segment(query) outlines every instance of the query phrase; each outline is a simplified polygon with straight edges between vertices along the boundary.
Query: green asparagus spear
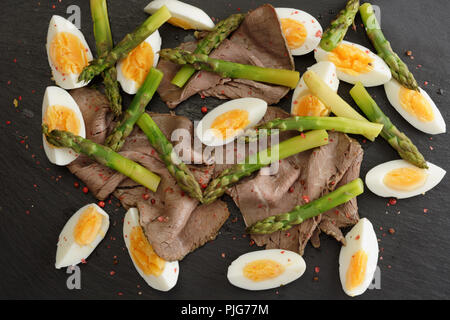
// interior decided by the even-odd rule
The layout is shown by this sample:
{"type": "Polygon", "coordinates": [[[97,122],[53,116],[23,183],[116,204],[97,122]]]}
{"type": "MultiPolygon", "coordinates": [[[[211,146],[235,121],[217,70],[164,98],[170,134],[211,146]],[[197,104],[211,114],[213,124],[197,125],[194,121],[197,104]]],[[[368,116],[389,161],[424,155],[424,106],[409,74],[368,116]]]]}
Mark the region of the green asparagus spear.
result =
{"type": "Polygon", "coordinates": [[[378,54],[386,63],[389,67],[394,78],[405,87],[414,90],[419,90],[418,85],[412,73],[411,73],[406,65],[392,49],[390,43],[386,39],[375,16],[373,9],[370,3],[364,3],[359,9],[367,34],[378,54]]]}
{"type": "Polygon", "coordinates": [[[220,176],[210,182],[203,195],[205,204],[211,203],[226,192],[226,190],[243,178],[249,176],[254,172],[276,161],[281,160],[303,151],[328,144],[328,133],[324,130],[314,130],[298,136],[291,138],[269,148],[259,152],[246,158],[242,163],[236,164],[222,172],[220,176]]]}
{"type": "Polygon", "coordinates": [[[163,73],[157,69],[151,68],[144,82],[134,97],[130,105],[124,113],[121,121],[117,123],[117,125],[109,136],[105,139],[105,144],[115,151],[118,152],[124,144],[125,140],[132,132],[135,124],[144,112],[147,105],[149,103],[157,89],[163,77],[163,73]]]}
{"type": "Polygon", "coordinates": [[[160,51],[160,57],[171,62],[182,65],[190,64],[197,70],[204,70],[217,73],[225,78],[238,78],[251,80],[286,86],[294,89],[299,81],[299,74],[297,71],[281,69],[262,68],[257,66],[240,64],[222,60],[211,58],[203,54],[196,54],[177,48],[179,49],[164,49],[160,51]]]}
{"type": "Polygon", "coordinates": [[[359,0],[349,0],[347,3],[345,9],[341,10],[336,19],[332,21],[329,28],[324,32],[320,43],[320,47],[326,51],[331,51],[338,46],[345,36],[349,26],[352,25],[357,12],[359,7],[359,0]]]}
{"type": "Polygon", "coordinates": [[[89,65],[85,67],[79,77],[79,81],[89,81],[105,70],[115,65],[117,61],[125,57],[136,47],[154,32],[172,16],[166,6],[163,6],[151,16],[140,26],[132,33],[125,36],[121,42],[104,56],[102,56],[95,60],[91,61],[89,65]]]}
{"type": "Polygon", "coordinates": [[[403,159],[415,165],[420,168],[428,168],[427,163],[422,155],[417,148],[409,138],[395,127],[390,120],[382,111],[361,83],[359,82],[350,90],[350,94],[356,103],[366,116],[371,121],[383,124],[383,129],[380,135],[396,150],[403,159]]]}
{"type": "MultiPolygon", "coordinates": [[[[94,35],[96,42],[98,56],[101,57],[107,54],[113,47],[113,43],[108,16],[107,5],[106,0],[91,0],[90,2],[94,31],[94,35]]],[[[105,93],[110,103],[111,110],[116,116],[120,116],[122,109],[122,99],[117,79],[117,71],[114,65],[102,72],[103,82],[105,86],[105,93]]]]}
{"type": "MultiPolygon", "coordinates": [[[[207,34],[207,36],[199,42],[194,54],[202,54],[209,55],[211,51],[219,46],[222,42],[225,39],[234,31],[236,30],[244,19],[246,14],[234,14],[229,17],[219,22],[211,32],[207,34]]],[[[195,68],[190,65],[184,65],[178,72],[172,80],[171,83],[181,88],[185,85],[185,84],[195,72],[195,68]]]]}
{"type": "Polygon", "coordinates": [[[242,136],[248,141],[252,141],[261,136],[272,135],[272,129],[279,131],[297,130],[302,131],[322,129],[354,134],[368,135],[376,137],[381,131],[384,125],[365,121],[355,120],[342,117],[323,117],[301,116],[296,116],[291,118],[281,119],[276,119],[257,126],[253,129],[246,131],[246,135],[242,136]]]}
{"type": "Polygon", "coordinates": [[[359,177],[351,182],[338,188],[334,191],[318,199],[301,206],[297,206],[290,212],[269,217],[263,220],[258,222],[247,228],[247,232],[251,234],[270,234],[277,231],[287,230],[296,225],[300,224],[306,220],[332,209],[346,202],[363,193],[364,187],[362,180],[359,177]]]}
{"type": "Polygon", "coordinates": [[[202,189],[194,176],[187,166],[180,159],[173,149],[173,145],[171,143],[165,136],[150,116],[146,113],[142,114],[137,122],[138,125],[148,138],[150,143],[157,151],[160,157],[165,164],[169,172],[176,180],[180,188],[184,191],[188,193],[191,197],[203,202],[202,189]]]}
{"type": "Polygon", "coordinates": [[[86,139],[66,131],[52,130],[50,133],[47,124],[42,124],[42,130],[48,142],[57,147],[69,148],[77,153],[81,153],[89,156],[97,162],[121,173],[154,192],[156,192],[160,181],[160,177],[137,163],[120,155],[109,148],[86,139]]]}

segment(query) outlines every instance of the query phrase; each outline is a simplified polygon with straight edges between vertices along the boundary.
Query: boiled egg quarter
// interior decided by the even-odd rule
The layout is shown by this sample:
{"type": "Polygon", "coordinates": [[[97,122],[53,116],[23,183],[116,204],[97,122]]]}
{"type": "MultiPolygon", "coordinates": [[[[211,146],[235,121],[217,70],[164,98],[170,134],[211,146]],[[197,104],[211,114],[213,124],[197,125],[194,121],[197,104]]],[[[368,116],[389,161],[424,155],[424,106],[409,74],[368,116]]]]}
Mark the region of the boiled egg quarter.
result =
{"type": "Polygon", "coordinates": [[[86,259],[103,239],[109,227],[109,217],[107,213],[95,204],[89,204],[80,209],[68,220],[61,233],[58,240],[55,267],[58,269],[65,267],[76,265],[86,259]]]}
{"type": "Polygon", "coordinates": [[[446,124],[438,108],[428,94],[421,87],[418,91],[407,89],[394,79],[393,79],[384,85],[386,94],[390,103],[402,116],[406,120],[417,129],[429,134],[438,134],[446,132],[446,124]]]}
{"type": "Polygon", "coordinates": [[[275,288],[289,283],[301,277],[306,270],[306,266],[305,262],[301,256],[295,252],[279,249],[270,249],[268,250],[261,250],[248,253],[242,255],[232,262],[228,269],[227,278],[232,285],[248,290],[263,290],[275,288]]]}
{"type": "Polygon", "coordinates": [[[256,125],[263,117],[267,110],[267,103],[263,100],[256,98],[241,98],[229,101],[217,107],[206,115],[199,123],[196,129],[196,135],[203,144],[210,146],[218,146],[226,144],[232,141],[244,132],[245,129],[256,125]]]}
{"type": "Polygon", "coordinates": [[[147,283],[151,287],[157,290],[164,291],[168,291],[176,285],[179,273],[179,266],[178,261],[169,262],[164,260],[157,255],[149,243],[139,222],[139,211],[135,208],[129,209],[124,218],[123,233],[125,243],[133,263],[136,269],[141,276],[147,283]]]}
{"type": "Polygon", "coordinates": [[[292,55],[297,56],[306,54],[314,50],[319,45],[322,34],[322,28],[318,21],[313,16],[306,12],[300,10],[288,8],[277,8],[275,9],[280,21],[283,33],[286,39],[287,43],[292,55]]]}
{"type": "MultiPolygon", "coordinates": [[[[291,114],[295,116],[328,116],[331,110],[328,108],[309,90],[302,76],[293,94],[291,106],[291,114]]],[[[308,70],[313,70],[333,91],[337,92],[339,85],[339,81],[337,77],[337,71],[335,65],[332,63],[327,61],[323,61],[315,64],[308,68],[308,70]]]]}
{"type": "Polygon", "coordinates": [[[442,180],[446,173],[443,169],[427,161],[428,169],[422,169],[415,166],[404,160],[394,160],[379,165],[370,170],[367,174],[365,180],[367,187],[375,194],[382,197],[394,197],[400,199],[412,197],[422,194],[430,190],[438,184],[442,180]]]}
{"type": "Polygon", "coordinates": [[[60,16],[54,15],[51,19],[48,30],[46,48],[50,67],[51,67],[53,78],[57,85],[65,89],[73,89],[82,87],[87,85],[87,82],[78,82],[78,78],[80,74],[93,58],[91,51],[82,33],[76,27],[76,26],[66,19],[60,16]]]}
{"type": "MultiPolygon", "coordinates": [[[[42,121],[48,125],[50,131],[56,129],[70,132],[83,138],[86,136],[85,125],[82,114],[77,104],[70,94],[65,90],[55,86],[51,86],[46,89],[43,101],[42,112],[42,121]]],[[[50,162],[57,165],[64,166],[75,160],[79,155],[69,148],[58,148],[48,143],[46,138],[43,134],[43,142],[44,150],[50,162]]]]}
{"type": "Polygon", "coordinates": [[[353,84],[359,81],[366,87],[371,87],[385,84],[387,82],[391,79],[391,72],[388,66],[380,57],[363,46],[343,40],[335,49],[329,52],[323,50],[320,46],[315,49],[315,59],[318,61],[329,61],[335,64],[337,71],[337,75],[340,80],[353,84]]]}
{"type": "Polygon", "coordinates": [[[202,10],[196,7],[186,3],[176,0],[154,0],[147,5],[143,10],[151,15],[163,6],[167,7],[172,16],[168,21],[172,25],[182,28],[186,30],[190,29],[199,30],[204,30],[211,31],[215,27],[214,23],[210,17],[202,10]]]}
{"type": "Polygon", "coordinates": [[[117,67],[117,79],[124,91],[129,94],[136,94],[136,93],[143,83],[147,76],[149,71],[152,67],[156,67],[159,59],[159,52],[161,48],[162,39],[157,29],[156,31],[128,54],[128,56],[118,62],[117,67]]]}
{"type": "Polygon", "coordinates": [[[346,294],[353,297],[361,294],[365,292],[373,280],[377,265],[379,248],[377,238],[371,223],[367,218],[362,218],[345,236],[346,245],[341,248],[339,259],[339,270],[340,278],[343,289],[346,294]]]}

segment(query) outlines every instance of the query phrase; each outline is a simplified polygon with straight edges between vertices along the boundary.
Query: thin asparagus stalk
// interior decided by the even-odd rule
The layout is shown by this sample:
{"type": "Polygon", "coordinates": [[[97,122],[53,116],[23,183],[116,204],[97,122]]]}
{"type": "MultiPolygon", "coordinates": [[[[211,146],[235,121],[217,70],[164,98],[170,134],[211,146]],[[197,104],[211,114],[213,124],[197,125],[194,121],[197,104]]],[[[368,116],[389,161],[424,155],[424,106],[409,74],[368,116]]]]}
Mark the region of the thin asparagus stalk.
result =
{"type": "Polygon", "coordinates": [[[212,180],[204,192],[203,197],[206,204],[211,203],[224,194],[226,190],[243,178],[249,176],[254,172],[277,161],[284,159],[300,152],[328,144],[328,133],[324,130],[310,131],[303,135],[294,137],[248,157],[241,164],[236,164],[222,172],[216,179],[212,180]]]}
{"type": "Polygon", "coordinates": [[[194,176],[187,166],[181,161],[173,149],[173,145],[171,143],[165,136],[150,116],[146,113],[142,114],[137,122],[138,125],[148,138],[150,143],[157,151],[160,157],[165,164],[169,172],[176,180],[180,188],[184,191],[188,193],[191,197],[203,202],[202,189],[194,176]]]}
{"type": "Polygon", "coordinates": [[[258,222],[247,228],[247,232],[251,234],[270,234],[277,231],[287,230],[296,225],[300,224],[306,220],[332,209],[346,202],[363,193],[364,189],[364,185],[361,179],[357,178],[351,182],[338,188],[334,191],[318,199],[301,206],[297,206],[290,212],[269,217],[263,220],[258,222]]]}
{"type": "Polygon", "coordinates": [[[405,87],[414,90],[419,90],[418,85],[413,75],[409,70],[407,66],[393,50],[390,44],[386,39],[376,18],[372,7],[370,3],[364,3],[359,9],[367,34],[378,54],[386,63],[389,67],[394,78],[405,87]]]}
{"type": "Polygon", "coordinates": [[[154,32],[172,16],[166,6],[163,6],[151,16],[132,33],[125,36],[121,42],[104,56],[102,56],[95,60],[91,61],[89,65],[85,67],[79,77],[79,81],[89,81],[105,70],[115,65],[117,61],[127,56],[129,52],[130,52],[154,32]]]}
{"type": "Polygon", "coordinates": [[[383,129],[380,135],[396,150],[403,159],[415,165],[420,168],[428,168],[427,163],[422,154],[418,150],[411,140],[403,133],[398,130],[392,123],[389,118],[385,115],[364,87],[359,81],[350,91],[350,94],[356,103],[366,116],[371,121],[383,124],[383,129]]]}
{"type": "MultiPolygon", "coordinates": [[[[368,120],[361,115],[344,100],[335,92],[312,70],[308,70],[303,76],[305,83],[313,94],[319,98],[336,116],[341,117],[368,122],[368,120]]],[[[377,135],[368,134],[363,135],[370,140],[374,141],[377,135]]]]}
{"type": "MultiPolygon", "coordinates": [[[[225,39],[234,31],[236,30],[244,19],[246,15],[244,14],[234,14],[229,17],[219,22],[211,32],[206,35],[206,37],[199,42],[194,54],[202,54],[209,55],[211,51],[218,47],[222,42],[225,39]]],[[[190,78],[196,71],[194,67],[190,65],[184,65],[178,72],[172,80],[171,83],[179,87],[183,87],[190,78]]]]}
{"type": "Polygon", "coordinates": [[[251,65],[245,65],[217,59],[211,58],[204,54],[195,54],[178,48],[176,49],[164,49],[160,51],[160,57],[171,62],[182,65],[190,64],[197,70],[204,70],[217,73],[225,78],[239,78],[263,82],[290,87],[290,88],[294,89],[299,81],[299,74],[297,71],[281,69],[264,68],[251,65]]]}
{"type": "MultiPolygon", "coordinates": [[[[90,0],[91,12],[93,21],[94,35],[96,42],[97,52],[99,58],[107,54],[113,47],[113,42],[110,27],[106,0],[90,0]]],[[[110,103],[111,110],[118,118],[122,111],[122,99],[117,79],[117,71],[114,65],[102,72],[103,82],[105,86],[105,93],[110,103]]]]}
{"type": "Polygon", "coordinates": [[[355,120],[342,117],[323,117],[301,116],[290,117],[292,118],[280,119],[276,119],[257,126],[253,129],[245,131],[245,137],[247,141],[251,141],[257,139],[258,137],[271,135],[274,128],[278,132],[293,130],[303,131],[323,129],[353,134],[376,136],[381,132],[383,125],[366,121],[355,120]]]}
{"type": "Polygon", "coordinates": [[[326,51],[331,51],[338,46],[345,36],[349,26],[353,24],[355,16],[358,11],[359,5],[359,0],[349,0],[347,3],[345,9],[341,10],[335,20],[332,21],[329,28],[324,32],[320,43],[320,47],[326,51]]]}
{"type": "Polygon", "coordinates": [[[124,113],[121,120],[106,139],[105,144],[115,151],[119,151],[122,147],[126,139],[132,132],[135,124],[143,113],[144,113],[147,105],[149,103],[157,89],[163,77],[163,73],[157,69],[151,68],[144,82],[134,97],[130,105],[124,113]]]}
{"type": "Polygon", "coordinates": [[[120,155],[109,148],[86,139],[66,131],[52,130],[50,133],[47,124],[42,124],[42,130],[48,142],[57,147],[69,148],[77,153],[81,153],[89,156],[97,162],[121,173],[154,192],[156,192],[160,181],[160,177],[137,163],[120,155]]]}

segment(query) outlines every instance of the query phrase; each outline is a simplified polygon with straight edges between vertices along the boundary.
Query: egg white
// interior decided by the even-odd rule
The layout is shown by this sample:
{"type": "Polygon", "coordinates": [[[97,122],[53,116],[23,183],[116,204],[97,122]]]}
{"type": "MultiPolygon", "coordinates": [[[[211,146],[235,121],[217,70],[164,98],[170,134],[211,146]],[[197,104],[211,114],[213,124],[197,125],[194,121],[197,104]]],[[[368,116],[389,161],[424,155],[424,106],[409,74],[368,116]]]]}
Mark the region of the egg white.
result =
{"type": "Polygon", "coordinates": [[[346,294],[353,297],[364,293],[372,282],[377,265],[378,259],[378,253],[379,251],[377,238],[371,222],[367,218],[363,218],[345,235],[346,245],[341,247],[339,259],[339,270],[340,278],[343,289],[346,294]],[[349,291],[346,286],[346,277],[352,256],[359,250],[364,250],[368,257],[365,275],[363,282],[357,287],[349,291]]]}
{"type": "Polygon", "coordinates": [[[215,26],[215,25],[211,18],[202,10],[196,7],[186,3],[176,0],[154,0],[149,3],[143,10],[147,13],[152,14],[165,5],[173,17],[177,18],[186,22],[188,22],[191,27],[196,30],[202,30],[211,31],[215,26]]]}
{"type": "MultiPolygon", "coordinates": [[[[359,81],[366,87],[371,87],[385,84],[387,82],[391,79],[392,75],[390,70],[386,63],[377,55],[365,47],[354,43],[343,40],[341,43],[351,45],[363,51],[369,55],[373,59],[372,65],[373,69],[366,73],[362,73],[358,75],[351,75],[346,73],[342,71],[337,68],[337,75],[340,80],[353,84],[359,81]]],[[[319,46],[315,50],[315,57],[316,61],[329,61],[328,57],[330,53],[324,50],[319,46]]]]}
{"type": "Polygon", "coordinates": [[[89,62],[93,60],[93,56],[88,44],[85,39],[84,35],[76,27],[76,26],[66,19],[58,15],[54,15],[51,19],[49,25],[47,36],[46,50],[47,50],[48,61],[52,71],[53,78],[56,84],[61,87],[68,90],[82,87],[86,86],[90,82],[78,82],[79,74],[68,74],[62,73],[57,70],[51,59],[50,54],[50,45],[53,39],[57,34],[61,32],[65,32],[70,33],[77,37],[83,45],[87,50],[87,57],[89,62]]]}
{"type": "Polygon", "coordinates": [[[383,179],[388,172],[395,169],[404,168],[416,168],[415,166],[404,160],[393,160],[379,165],[371,169],[367,174],[365,178],[365,182],[370,191],[381,197],[393,197],[401,199],[412,197],[425,193],[433,188],[442,180],[446,173],[445,170],[427,161],[428,169],[424,169],[427,173],[427,177],[424,185],[414,190],[406,191],[397,190],[390,188],[384,184],[383,179]]]}
{"type": "MultiPolygon", "coordinates": [[[[321,61],[309,67],[308,70],[311,70],[315,72],[333,91],[337,92],[339,85],[339,80],[337,76],[337,72],[336,68],[334,64],[328,61],[321,61]]],[[[296,104],[294,103],[298,98],[304,96],[305,92],[309,90],[307,86],[304,81],[303,76],[302,76],[293,94],[291,105],[291,114],[294,114],[296,104]]]]}
{"type": "MultiPolygon", "coordinates": [[[[70,94],[65,90],[55,86],[51,86],[46,89],[44,96],[42,108],[42,122],[44,120],[48,107],[57,105],[66,107],[73,110],[80,124],[80,129],[78,133],[73,133],[84,138],[86,137],[86,131],[83,116],[77,104],[70,94]]],[[[54,147],[47,142],[45,135],[43,135],[43,146],[47,157],[51,163],[61,166],[67,165],[76,159],[79,155],[71,149],[54,147]]]]}
{"type": "MultiPolygon", "coordinates": [[[[139,84],[132,79],[127,78],[124,74],[123,70],[123,66],[124,58],[117,63],[117,79],[121,86],[123,90],[127,93],[132,95],[136,94],[140,86],[139,84]]],[[[154,58],[153,67],[157,66],[159,59],[159,52],[161,48],[162,40],[160,34],[158,30],[157,30],[144,41],[150,45],[152,49],[154,54],[154,58]]]]}
{"type": "Polygon", "coordinates": [[[107,232],[109,227],[109,217],[107,213],[93,202],[81,208],[68,220],[60,234],[57,245],[56,261],[55,266],[58,269],[79,264],[83,259],[87,259],[88,257],[103,239],[107,232]],[[103,216],[102,223],[98,235],[89,245],[81,246],[74,240],[74,229],[81,215],[87,208],[93,206],[94,206],[97,212],[103,216]]]}
{"type": "Polygon", "coordinates": [[[218,146],[226,144],[232,141],[242,134],[248,128],[255,126],[264,116],[267,110],[267,104],[264,100],[256,98],[241,98],[229,101],[217,107],[206,115],[198,124],[196,131],[196,135],[203,144],[210,146],[218,146]],[[223,139],[216,136],[211,128],[211,125],[218,116],[235,109],[246,110],[249,114],[249,124],[233,136],[223,139]]]}
{"type": "Polygon", "coordinates": [[[295,20],[303,24],[307,32],[307,36],[303,45],[298,48],[291,49],[291,54],[295,56],[304,55],[312,51],[319,45],[323,31],[321,26],[317,19],[308,13],[304,11],[296,9],[288,8],[277,8],[275,9],[280,20],[288,18],[289,19],[295,20]]]}
{"type": "Polygon", "coordinates": [[[421,121],[404,109],[401,104],[399,95],[400,89],[403,87],[394,79],[392,79],[384,85],[385,91],[389,101],[392,106],[399,112],[401,116],[413,126],[419,130],[429,134],[438,134],[446,132],[446,124],[439,110],[436,105],[430,97],[427,92],[420,88],[419,87],[420,92],[424,98],[428,101],[432,109],[434,115],[434,119],[432,121],[428,122],[421,121]]]}
{"type": "Polygon", "coordinates": [[[140,275],[146,282],[149,286],[157,290],[162,291],[168,291],[173,288],[176,284],[178,279],[179,273],[179,265],[178,261],[171,261],[173,262],[166,261],[164,268],[160,276],[146,275],[139,267],[135,262],[132,255],[130,251],[130,233],[134,227],[140,227],[139,216],[139,211],[135,208],[130,208],[125,215],[123,227],[123,232],[124,240],[134,266],[140,275]]]}
{"type": "Polygon", "coordinates": [[[294,281],[302,276],[306,269],[306,265],[304,259],[298,254],[291,251],[279,249],[269,249],[267,250],[261,250],[247,253],[240,256],[235,260],[231,264],[228,268],[227,277],[231,284],[237,287],[248,290],[263,290],[276,288],[294,281]],[[258,260],[264,260],[267,259],[272,260],[284,266],[285,269],[283,273],[277,277],[260,281],[254,281],[244,276],[243,270],[248,263],[258,260]]]}

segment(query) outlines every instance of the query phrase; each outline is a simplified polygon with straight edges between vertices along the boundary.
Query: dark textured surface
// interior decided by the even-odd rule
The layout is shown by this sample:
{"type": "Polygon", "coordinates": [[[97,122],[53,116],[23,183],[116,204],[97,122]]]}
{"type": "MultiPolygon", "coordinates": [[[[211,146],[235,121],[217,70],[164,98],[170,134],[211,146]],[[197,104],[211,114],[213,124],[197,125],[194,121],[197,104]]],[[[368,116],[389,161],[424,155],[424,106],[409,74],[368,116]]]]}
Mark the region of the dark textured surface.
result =
{"type": "MultiPolygon", "coordinates": [[[[57,237],[68,218],[80,207],[96,200],[89,194],[84,194],[73,186],[76,180],[66,168],[50,165],[41,146],[40,124],[42,99],[46,86],[52,85],[45,49],[48,22],[52,14],[67,16],[66,9],[71,4],[80,5],[82,14],[81,27],[91,47],[95,51],[88,1],[62,0],[2,0],[0,51],[0,95],[2,106],[0,117],[1,172],[0,229],[0,245],[2,256],[0,267],[0,298],[51,298],[78,299],[82,298],[121,299],[336,299],[347,298],[341,288],[338,273],[338,258],[340,246],[335,240],[321,235],[321,249],[315,249],[308,245],[304,256],[308,268],[301,279],[282,288],[258,292],[248,292],[231,286],[226,279],[227,266],[239,255],[258,248],[249,245],[249,239],[243,237],[244,224],[237,208],[227,198],[232,214],[217,239],[186,257],[180,264],[181,272],[177,286],[169,293],[160,293],[148,287],[135,270],[124,246],[122,231],[123,208],[117,208],[115,199],[105,207],[111,218],[111,226],[105,239],[81,268],[81,290],[67,290],[66,284],[67,275],[64,270],[53,269],[57,237]],[[316,266],[321,267],[317,282],[313,280],[316,266]],[[18,99],[19,106],[14,108],[13,99],[18,99]]],[[[450,298],[450,224],[448,190],[448,175],[437,187],[423,196],[398,201],[395,206],[387,206],[388,201],[367,191],[359,199],[360,215],[371,219],[380,242],[381,290],[368,290],[360,299],[450,298]],[[395,228],[395,234],[388,233],[389,228],[395,228]]],[[[394,49],[403,57],[421,85],[435,101],[446,119],[450,118],[450,82],[449,78],[450,40],[448,13],[450,9],[450,2],[445,0],[422,1],[414,0],[374,1],[381,8],[382,26],[394,49]],[[414,60],[403,55],[406,50],[411,50],[414,60]]],[[[449,145],[447,133],[431,137],[410,126],[388,103],[381,86],[369,90],[392,121],[413,140],[428,160],[448,170],[449,145]]],[[[143,8],[148,0],[109,0],[112,29],[116,41],[146,18],[143,8]]],[[[344,0],[275,0],[271,3],[277,7],[295,7],[315,15],[325,29],[337,11],[346,4],[344,0]]],[[[221,19],[237,11],[246,11],[269,1],[189,0],[188,2],[199,6],[212,16],[221,19]]],[[[375,143],[363,143],[365,153],[361,176],[377,164],[398,158],[395,151],[379,138],[375,143]]],[[[201,116],[200,106],[218,106],[218,100],[193,97],[179,106],[174,112],[198,120],[201,116]]],[[[185,32],[165,24],[161,30],[164,47],[174,47],[186,37],[192,38],[192,32],[185,32]]],[[[350,29],[346,39],[372,48],[360,25],[361,21],[358,16],[356,33],[350,29]]],[[[295,58],[298,71],[302,72],[315,61],[310,55],[295,58]]],[[[157,98],[150,105],[151,111],[168,112],[168,108],[157,98]]],[[[341,82],[339,93],[351,103],[348,92],[351,86],[341,82]]],[[[287,110],[290,105],[291,93],[279,105],[287,110]]],[[[125,106],[131,97],[125,96],[125,106]]]]}

